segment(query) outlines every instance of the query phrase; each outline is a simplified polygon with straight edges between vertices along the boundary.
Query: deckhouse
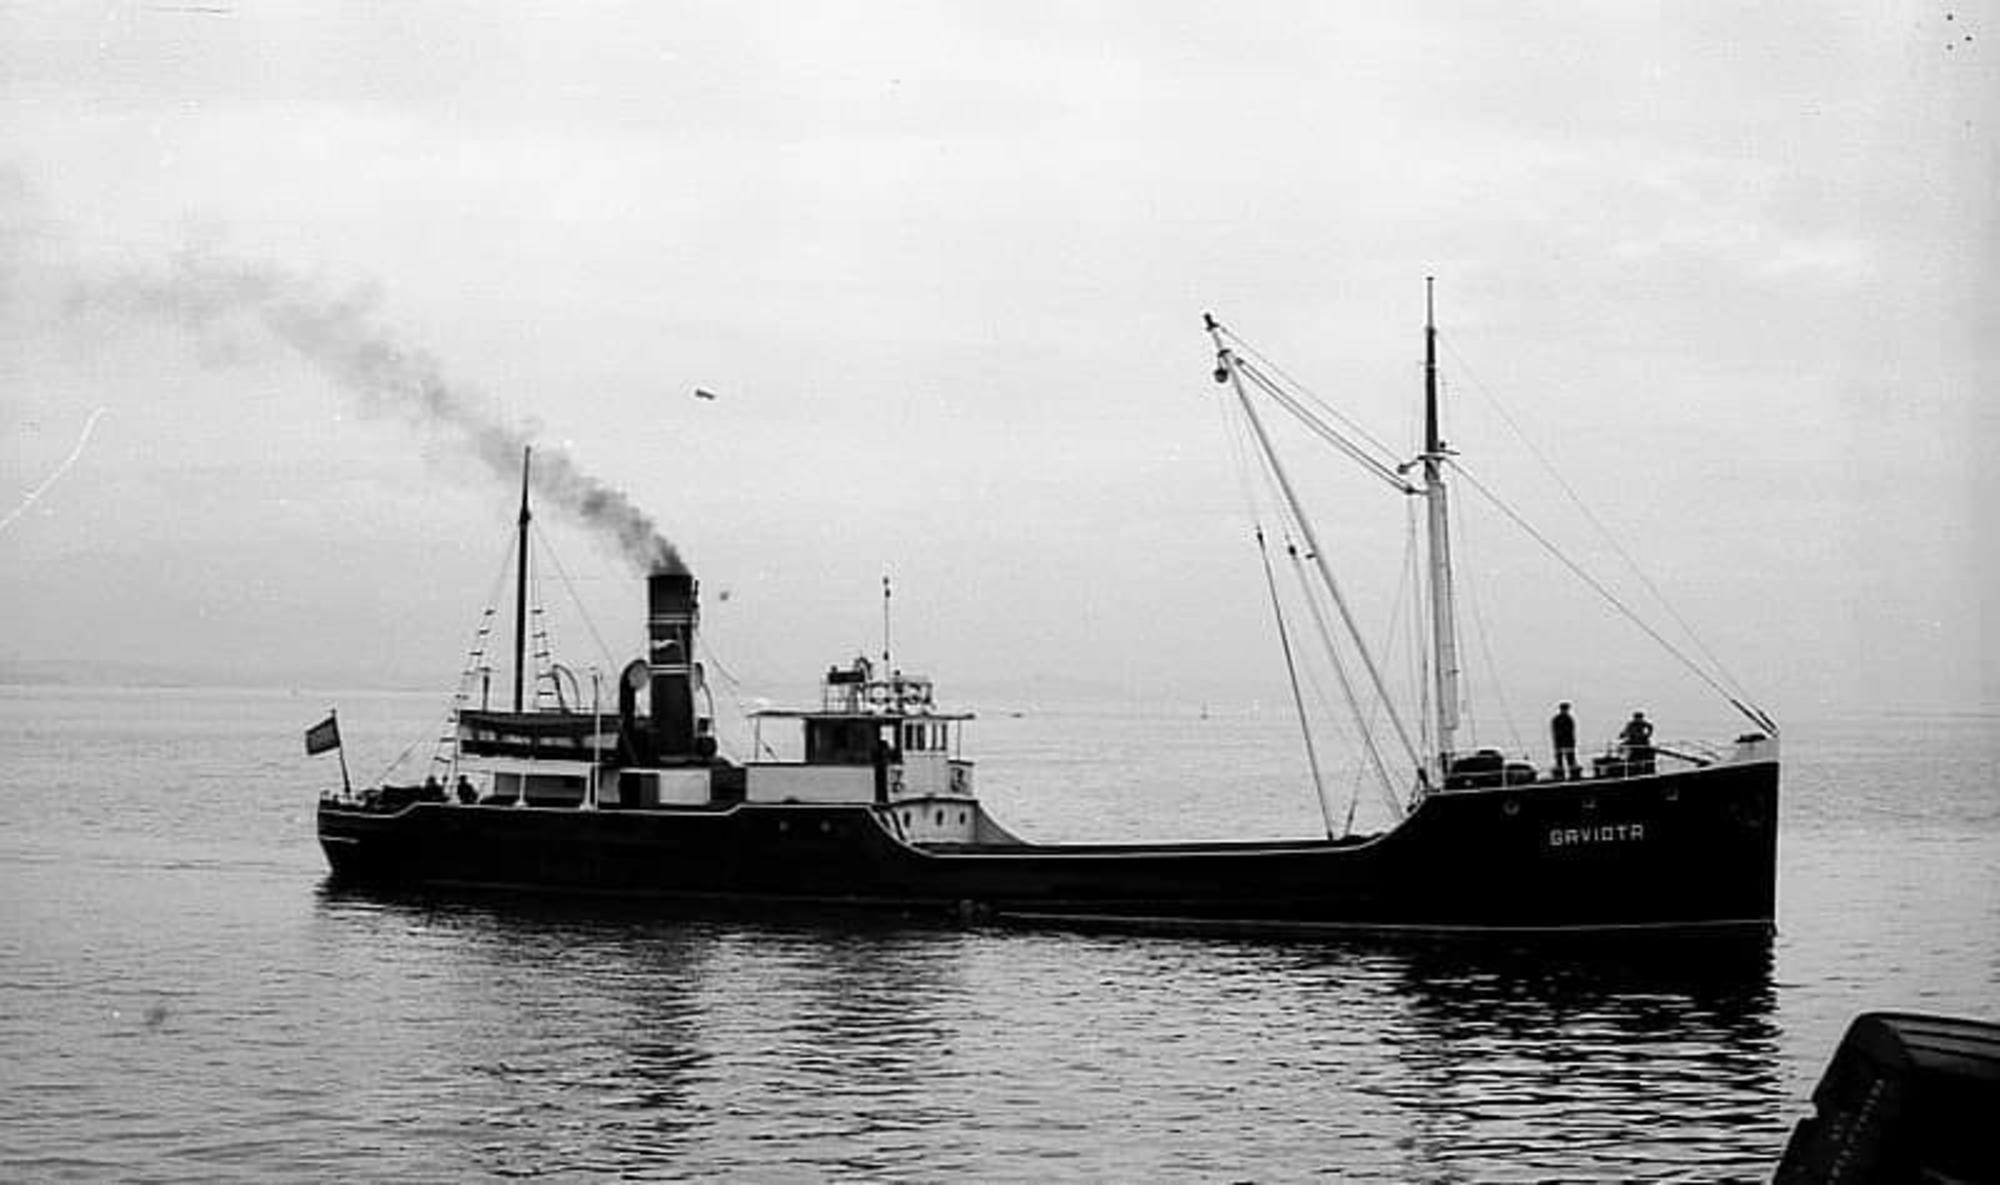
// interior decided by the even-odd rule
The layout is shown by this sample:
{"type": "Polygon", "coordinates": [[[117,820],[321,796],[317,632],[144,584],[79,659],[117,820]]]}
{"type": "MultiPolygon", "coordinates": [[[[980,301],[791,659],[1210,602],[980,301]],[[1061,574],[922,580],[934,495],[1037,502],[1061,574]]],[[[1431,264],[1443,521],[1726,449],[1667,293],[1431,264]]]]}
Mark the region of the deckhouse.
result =
{"type": "Polygon", "coordinates": [[[969,843],[978,841],[972,762],[962,755],[963,727],[974,715],[940,710],[930,678],[877,667],[865,657],[857,657],[848,668],[830,667],[822,679],[820,705],[813,709],[766,708],[751,713],[754,751],[762,757],[776,754],[765,737],[767,727],[782,722],[800,725],[801,760],[755,760],[746,767],[748,800],[765,803],[872,803],[879,807],[896,835],[910,843],[969,843]]]}
{"type": "Polygon", "coordinates": [[[648,579],[648,658],[630,663],[619,680],[617,711],[501,711],[465,708],[457,713],[451,781],[465,780],[461,799],[489,805],[596,810],[725,809],[741,803],[780,805],[853,805],[875,808],[885,829],[908,844],[960,844],[995,841],[974,807],[974,764],[963,755],[963,727],[974,715],[940,709],[932,680],[858,657],[848,666],[827,669],[816,708],[765,708],[750,713],[753,759],[740,764],[718,755],[700,664],[691,661],[698,621],[698,585],[686,573],[662,573],[648,579]],[[778,735],[783,724],[796,727],[789,737],[778,735]]]}

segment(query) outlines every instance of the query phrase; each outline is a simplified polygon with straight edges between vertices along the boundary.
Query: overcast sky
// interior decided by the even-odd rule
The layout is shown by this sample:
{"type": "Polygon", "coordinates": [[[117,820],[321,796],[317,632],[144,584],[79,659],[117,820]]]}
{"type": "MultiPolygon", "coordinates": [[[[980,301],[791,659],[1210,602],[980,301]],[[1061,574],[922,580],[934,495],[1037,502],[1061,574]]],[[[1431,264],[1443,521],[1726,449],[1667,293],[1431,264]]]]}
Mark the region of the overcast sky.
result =
{"type": "MultiPolygon", "coordinates": [[[[450,686],[505,554],[514,494],[500,458],[530,439],[649,514],[701,578],[714,653],[758,693],[880,644],[880,576],[894,574],[898,657],[954,686],[1021,689],[1056,677],[1182,703],[1282,695],[1283,676],[1200,316],[1211,310],[1291,373],[1407,452],[1420,393],[1424,275],[1438,276],[1451,439],[1474,472],[1601,561],[1509,419],[1622,541],[1729,671],[1780,719],[1879,705],[2000,708],[1992,465],[2000,339],[1996,27],[1991,3],[1422,6],[1300,4],[404,5],[162,2],[0,5],[0,608],[0,661],[133,663],[227,682],[450,686]]],[[[1461,496],[1481,640],[1524,721],[1565,696],[1604,719],[1640,702],[1693,702],[1641,684],[1618,639],[1508,525],[1461,496]]],[[[549,538],[611,653],[550,599],[558,646],[603,666],[637,653],[643,600],[629,560],[548,513],[549,538]]],[[[1395,589],[1404,509],[1390,492],[1328,484],[1320,525],[1372,621],[1395,589]]]]}

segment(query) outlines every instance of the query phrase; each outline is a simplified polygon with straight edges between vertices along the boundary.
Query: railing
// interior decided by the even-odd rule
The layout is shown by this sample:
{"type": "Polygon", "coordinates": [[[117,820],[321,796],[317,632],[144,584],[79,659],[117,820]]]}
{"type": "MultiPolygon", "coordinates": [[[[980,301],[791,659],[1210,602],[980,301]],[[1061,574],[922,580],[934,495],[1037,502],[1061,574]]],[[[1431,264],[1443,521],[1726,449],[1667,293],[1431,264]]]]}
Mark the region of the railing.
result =
{"type": "Polygon", "coordinates": [[[931,679],[897,673],[886,679],[870,679],[855,681],[835,681],[830,679],[822,684],[822,711],[861,714],[907,714],[928,712],[934,705],[934,691],[931,679]]]}

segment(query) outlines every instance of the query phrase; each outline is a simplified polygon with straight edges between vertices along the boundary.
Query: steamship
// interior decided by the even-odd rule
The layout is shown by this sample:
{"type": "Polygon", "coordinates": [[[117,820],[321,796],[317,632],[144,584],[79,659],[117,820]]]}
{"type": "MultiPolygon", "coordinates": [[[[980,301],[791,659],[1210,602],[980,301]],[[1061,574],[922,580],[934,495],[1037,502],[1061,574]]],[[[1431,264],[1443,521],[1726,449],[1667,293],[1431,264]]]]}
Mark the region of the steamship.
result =
{"type": "MultiPolygon", "coordinates": [[[[1435,320],[1427,312],[1423,451],[1384,477],[1429,507],[1427,716],[1399,760],[1370,746],[1370,763],[1397,792],[1401,816],[1377,833],[1349,833],[1328,813],[1325,836],[1269,841],[1056,844],[1025,841],[984,810],[963,741],[970,714],[946,709],[929,679],[860,658],[824,671],[817,703],[752,713],[755,728],[791,730],[799,758],[732,760],[718,753],[697,650],[698,582],[681,567],[647,577],[647,652],[620,675],[614,708],[524,705],[525,634],[517,608],[513,710],[455,709],[446,777],[419,785],[325,792],[317,807],[317,833],[336,883],[442,890],[500,890],[755,906],[830,905],[1012,923],[1201,931],[1510,933],[1666,930],[1769,934],[1773,927],[1779,766],[1776,727],[1763,712],[1733,699],[1754,726],[1728,742],[1695,752],[1629,745],[1557,776],[1491,750],[1461,749],[1444,473],[1450,454],[1439,437],[1435,320]]],[[[1211,317],[1216,371],[1292,509],[1295,495],[1254,397],[1262,389],[1295,411],[1265,367],[1211,317]]],[[[1381,681],[1365,650],[1345,667],[1358,687],[1381,681]]],[[[525,595],[529,509],[524,478],[518,585],[525,595]]],[[[1325,555],[1301,515],[1291,525],[1304,535],[1305,572],[1325,555]]]]}

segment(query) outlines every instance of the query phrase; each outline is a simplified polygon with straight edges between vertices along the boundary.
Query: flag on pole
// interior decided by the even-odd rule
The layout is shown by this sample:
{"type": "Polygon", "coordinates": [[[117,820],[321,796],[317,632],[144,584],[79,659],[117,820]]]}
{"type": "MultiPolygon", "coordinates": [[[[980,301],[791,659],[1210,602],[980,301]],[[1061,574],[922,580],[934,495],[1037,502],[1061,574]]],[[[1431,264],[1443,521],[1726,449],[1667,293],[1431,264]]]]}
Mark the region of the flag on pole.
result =
{"type": "Polygon", "coordinates": [[[339,749],[341,745],[336,715],[330,714],[325,720],[308,729],[305,734],[305,747],[307,755],[316,755],[329,750],[339,749]]]}

